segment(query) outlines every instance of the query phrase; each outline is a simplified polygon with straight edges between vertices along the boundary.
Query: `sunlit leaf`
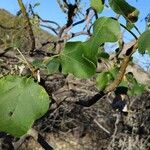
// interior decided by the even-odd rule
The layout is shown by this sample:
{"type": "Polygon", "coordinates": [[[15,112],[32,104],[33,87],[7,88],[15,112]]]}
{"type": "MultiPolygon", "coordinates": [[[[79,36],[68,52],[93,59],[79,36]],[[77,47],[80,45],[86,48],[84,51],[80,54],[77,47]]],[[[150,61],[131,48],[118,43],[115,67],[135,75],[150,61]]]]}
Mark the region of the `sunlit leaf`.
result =
{"type": "Polygon", "coordinates": [[[97,11],[99,13],[101,13],[103,11],[104,7],[104,0],[91,0],[91,7],[97,11]]]}
{"type": "Polygon", "coordinates": [[[147,49],[149,56],[150,54],[150,30],[148,30],[144,32],[140,37],[138,43],[138,51],[142,54],[144,54],[147,49]]]}
{"type": "Polygon", "coordinates": [[[44,115],[44,113],[48,110],[50,101],[49,102],[49,97],[45,90],[39,85],[35,83],[33,79],[24,77],[16,76],[7,76],[0,79],[0,131],[3,131],[13,135],[14,136],[19,137],[25,134],[31,127],[36,119],[37,119],[44,115]]]}
{"type": "Polygon", "coordinates": [[[63,73],[71,73],[78,77],[85,78],[89,77],[95,73],[96,67],[94,64],[94,63],[84,56],[83,48],[82,47],[82,43],[80,42],[68,42],[66,45],[64,50],[62,54],[61,55],[61,59],[62,69],[63,73]]]}
{"type": "Polygon", "coordinates": [[[94,24],[93,30],[93,35],[88,41],[84,42],[70,42],[66,44],[64,50],[61,54],[61,61],[63,73],[71,73],[78,77],[85,78],[91,77],[91,76],[95,74],[97,62],[98,49],[101,44],[107,42],[115,42],[119,39],[121,35],[119,22],[117,21],[107,17],[100,17],[94,24]]]}
{"type": "Polygon", "coordinates": [[[118,41],[118,40],[121,36],[120,26],[119,22],[115,20],[108,17],[102,17],[98,19],[97,19],[94,24],[93,31],[93,35],[88,41],[84,42],[84,52],[86,57],[91,60],[95,63],[97,63],[97,60],[98,48],[102,43],[109,42],[114,42],[118,41]]]}

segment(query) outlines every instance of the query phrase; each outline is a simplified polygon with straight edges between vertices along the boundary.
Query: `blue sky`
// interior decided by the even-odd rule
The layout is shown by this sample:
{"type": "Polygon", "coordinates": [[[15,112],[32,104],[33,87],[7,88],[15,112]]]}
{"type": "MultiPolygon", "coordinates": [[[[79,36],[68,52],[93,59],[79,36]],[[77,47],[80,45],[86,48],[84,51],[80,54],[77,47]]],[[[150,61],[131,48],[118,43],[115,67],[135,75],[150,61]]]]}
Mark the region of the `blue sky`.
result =
{"type": "MultiPolygon", "coordinates": [[[[23,0],[24,3],[27,7],[29,3],[34,4],[39,1],[40,5],[37,9],[36,7],[36,12],[38,12],[42,18],[53,20],[61,24],[64,24],[65,22],[65,16],[59,8],[58,3],[57,5],[57,0],[23,0]]],[[[146,15],[150,12],[150,0],[128,0],[128,2],[140,10],[139,22],[138,20],[137,25],[143,31],[145,27],[144,20],[143,20],[146,15]]],[[[18,5],[17,0],[1,0],[0,4],[0,8],[3,8],[9,11],[14,14],[16,14],[16,13],[19,9],[18,5]]],[[[90,0],[80,0],[82,1],[81,6],[83,8],[88,8],[90,0]]],[[[110,9],[106,8],[103,14],[103,15],[112,16],[112,11],[110,9]]]]}
{"type": "MultiPolygon", "coordinates": [[[[42,18],[53,20],[61,24],[64,24],[65,22],[65,16],[59,8],[58,3],[57,5],[57,0],[23,0],[24,4],[27,6],[29,3],[34,4],[39,1],[40,5],[37,9],[36,7],[36,12],[38,12],[42,18]]],[[[137,25],[142,31],[145,29],[145,24],[144,20],[143,20],[146,15],[150,12],[150,0],[127,0],[128,2],[140,10],[139,22],[138,20],[137,25]]],[[[3,8],[9,11],[14,14],[16,14],[16,13],[19,9],[18,5],[17,0],[1,0],[0,4],[0,8],[3,8]]],[[[81,7],[84,8],[88,8],[90,0],[81,0],[82,2],[81,7]]],[[[106,8],[103,14],[103,15],[112,16],[112,12],[110,9],[106,8]]],[[[72,1],[74,0],[70,0],[72,1]]]]}
{"type": "MultiPolygon", "coordinates": [[[[29,3],[34,4],[37,2],[41,3],[39,4],[41,5],[34,10],[44,19],[54,20],[60,24],[62,25],[65,24],[66,19],[66,15],[62,13],[62,12],[60,9],[58,3],[57,5],[57,0],[23,0],[24,3],[27,7],[29,3]]],[[[138,22],[136,24],[137,26],[140,30],[142,33],[145,29],[145,23],[144,19],[146,16],[150,11],[150,0],[144,0],[144,3],[143,0],[127,0],[130,4],[134,6],[140,10],[140,14],[138,22]]],[[[9,11],[13,14],[17,14],[16,13],[19,9],[18,5],[17,0],[0,0],[0,8],[3,8],[9,11]]],[[[82,1],[81,6],[85,11],[87,7],[88,8],[90,1],[91,0],[80,0],[82,1]]],[[[109,16],[113,16],[114,15],[112,11],[110,9],[106,8],[105,8],[104,12],[101,15],[109,16]]],[[[130,35],[126,35],[128,40],[130,40],[130,35]]],[[[74,0],[69,0],[72,1],[74,0]]],[[[122,20],[123,22],[123,19],[122,20]]]]}
{"type": "MultiPolygon", "coordinates": [[[[37,2],[41,3],[40,4],[40,6],[35,9],[35,13],[36,11],[43,19],[47,19],[56,21],[57,22],[61,25],[64,25],[66,20],[66,14],[65,16],[59,8],[59,5],[57,4],[57,0],[23,0],[24,3],[27,7],[29,3],[34,4],[37,2]]],[[[136,25],[142,33],[145,29],[145,23],[144,19],[146,16],[150,11],[150,0],[127,0],[130,4],[134,6],[138,9],[139,9],[140,13],[138,23],[137,21],[136,25]]],[[[17,0],[1,0],[0,4],[0,8],[6,9],[7,10],[11,12],[12,14],[16,14],[16,13],[19,9],[18,5],[17,0]]],[[[148,56],[144,56],[144,60],[138,53],[135,54],[135,59],[136,61],[141,60],[142,63],[141,64],[144,62],[150,61],[150,59],[148,56]]],[[[99,15],[102,16],[114,16],[113,12],[110,9],[106,8],[102,14],[99,15]]],[[[83,12],[88,8],[90,1],[91,0],[80,0],[82,1],[81,6],[83,8],[83,12]]],[[[132,36],[126,32],[125,36],[125,40],[129,42],[132,38],[132,36]]],[[[78,27],[73,31],[79,31],[83,29],[78,27]]],[[[82,40],[86,38],[83,37],[79,37],[78,40],[82,40]]],[[[124,24],[124,20],[122,19],[121,20],[124,24]]],[[[71,0],[69,1],[73,1],[75,0],[71,0]]],[[[140,64],[140,61],[139,62],[140,64]]]]}

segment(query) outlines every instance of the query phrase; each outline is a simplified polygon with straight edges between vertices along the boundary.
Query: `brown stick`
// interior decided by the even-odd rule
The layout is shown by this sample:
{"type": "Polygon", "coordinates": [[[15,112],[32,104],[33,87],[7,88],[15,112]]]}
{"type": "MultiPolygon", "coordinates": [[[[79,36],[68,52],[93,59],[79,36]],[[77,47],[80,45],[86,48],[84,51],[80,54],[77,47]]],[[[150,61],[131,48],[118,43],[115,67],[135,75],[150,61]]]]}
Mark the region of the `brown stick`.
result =
{"type": "Polygon", "coordinates": [[[130,58],[134,51],[137,47],[137,43],[136,41],[135,45],[134,45],[130,48],[127,50],[125,58],[123,60],[122,64],[121,64],[119,72],[116,78],[112,84],[111,84],[107,87],[106,88],[104,92],[105,93],[107,93],[113,91],[121,82],[123,78],[127,67],[130,60],[130,58]]]}
{"type": "Polygon", "coordinates": [[[25,20],[25,24],[27,28],[28,33],[31,41],[31,50],[30,51],[31,55],[32,55],[35,48],[35,39],[34,34],[32,29],[32,25],[31,25],[29,17],[27,11],[26,13],[26,9],[22,1],[23,0],[18,0],[18,3],[20,7],[23,17],[25,20]]]}

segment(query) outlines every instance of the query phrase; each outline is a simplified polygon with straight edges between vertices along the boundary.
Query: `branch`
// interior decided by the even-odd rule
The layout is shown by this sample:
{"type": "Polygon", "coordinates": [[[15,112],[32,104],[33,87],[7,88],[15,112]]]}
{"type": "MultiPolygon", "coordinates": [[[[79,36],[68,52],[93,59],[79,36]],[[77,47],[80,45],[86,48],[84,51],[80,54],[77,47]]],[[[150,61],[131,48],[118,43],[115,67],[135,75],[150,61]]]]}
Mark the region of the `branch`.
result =
{"type": "MultiPolygon", "coordinates": [[[[72,28],[73,27],[86,21],[87,21],[86,27],[89,22],[93,17],[94,16],[95,16],[95,19],[99,19],[98,18],[96,11],[94,10],[90,7],[90,8],[87,9],[86,12],[85,18],[79,21],[72,24],[72,28]],[[90,12],[93,11],[94,11],[94,14],[92,13],[91,15],[90,12]]],[[[90,30],[93,25],[93,23],[88,29],[87,31],[90,33],[90,30]]],[[[85,26],[84,28],[86,28],[85,26]]]]}
{"type": "MultiPolygon", "coordinates": [[[[38,17],[42,22],[46,23],[50,23],[56,25],[59,29],[60,27],[61,26],[57,23],[53,21],[49,20],[42,19],[39,15],[38,17]]],[[[36,16],[37,16],[37,15],[36,14],[36,16]]]]}
{"type": "Polygon", "coordinates": [[[136,48],[137,50],[137,43],[136,41],[135,45],[134,45],[126,51],[126,54],[125,58],[124,58],[122,63],[120,67],[119,73],[118,73],[116,78],[113,83],[108,86],[105,90],[105,93],[108,93],[114,90],[121,82],[123,78],[127,67],[130,60],[130,58],[133,53],[136,48]]]}
{"type": "Polygon", "coordinates": [[[72,24],[74,25],[71,26],[75,26],[84,22],[86,20],[84,19],[83,19],[79,21],[72,24]]]}
{"type": "Polygon", "coordinates": [[[138,38],[132,31],[127,29],[125,25],[124,27],[124,25],[120,23],[121,26],[125,29],[137,40],[138,38]]]}
{"type": "Polygon", "coordinates": [[[60,8],[61,8],[64,13],[68,12],[67,11],[64,5],[65,4],[62,4],[60,0],[57,0],[57,4],[58,3],[60,8]]]}
{"type": "Polygon", "coordinates": [[[41,21],[44,23],[48,23],[53,24],[57,26],[57,28],[60,28],[59,24],[57,22],[49,20],[43,19],[37,14],[35,13],[34,12],[33,8],[31,4],[29,4],[29,11],[31,11],[31,15],[34,17],[36,17],[41,21]]]}
{"type": "Polygon", "coordinates": [[[64,43],[66,40],[70,40],[72,38],[82,35],[87,35],[92,36],[87,32],[83,31],[79,31],[81,32],[72,33],[65,38],[62,37],[62,38],[56,41],[47,41],[43,43],[41,43],[42,47],[47,45],[50,44],[54,44],[55,45],[59,43],[60,45],[60,43],[64,43]]]}
{"type": "Polygon", "coordinates": [[[89,107],[96,103],[98,100],[102,98],[105,94],[103,91],[101,91],[95,95],[90,99],[86,101],[82,100],[80,100],[76,102],[75,103],[75,104],[80,105],[85,107],[89,107]]]}
{"type": "Polygon", "coordinates": [[[23,0],[18,0],[18,3],[20,7],[23,17],[24,17],[26,26],[28,31],[31,42],[31,51],[30,49],[31,56],[35,48],[35,39],[34,34],[32,29],[32,25],[31,25],[29,17],[27,11],[26,13],[26,9],[22,1],[23,0]]]}
{"type": "Polygon", "coordinates": [[[47,25],[46,25],[40,24],[41,27],[44,27],[51,30],[57,35],[59,34],[55,31],[57,30],[52,27],[53,26],[47,25]]]}

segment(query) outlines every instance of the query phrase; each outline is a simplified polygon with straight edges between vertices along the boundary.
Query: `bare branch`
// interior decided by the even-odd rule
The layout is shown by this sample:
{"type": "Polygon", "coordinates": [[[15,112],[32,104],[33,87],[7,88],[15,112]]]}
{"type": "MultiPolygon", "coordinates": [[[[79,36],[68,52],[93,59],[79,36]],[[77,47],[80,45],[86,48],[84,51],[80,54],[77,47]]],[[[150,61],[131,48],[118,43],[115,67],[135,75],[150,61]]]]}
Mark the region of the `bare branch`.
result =
{"type": "Polygon", "coordinates": [[[46,25],[40,24],[41,27],[44,27],[51,30],[52,31],[57,35],[58,35],[57,31],[55,30],[57,29],[55,29],[49,25],[46,25]]]}
{"type": "Polygon", "coordinates": [[[31,12],[32,16],[36,16],[38,19],[44,23],[48,23],[53,24],[57,26],[57,28],[60,28],[59,24],[54,21],[43,19],[37,14],[35,14],[31,4],[29,4],[29,8],[31,12]]]}
{"type": "Polygon", "coordinates": [[[42,19],[42,18],[38,16],[41,21],[45,23],[49,23],[53,24],[57,26],[57,28],[60,28],[60,25],[57,23],[53,21],[42,19]]]}
{"type": "Polygon", "coordinates": [[[70,39],[81,35],[85,35],[92,36],[88,34],[90,33],[83,31],[82,31],[75,33],[70,33],[72,34],[68,35],[67,36],[55,41],[47,41],[43,43],[41,43],[42,47],[48,45],[48,44],[52,44],[56,45],[58,43],[62,43],[66,41],[66,40],[70,40],[70,39]]]}

